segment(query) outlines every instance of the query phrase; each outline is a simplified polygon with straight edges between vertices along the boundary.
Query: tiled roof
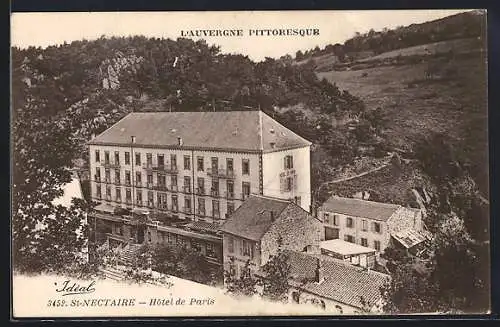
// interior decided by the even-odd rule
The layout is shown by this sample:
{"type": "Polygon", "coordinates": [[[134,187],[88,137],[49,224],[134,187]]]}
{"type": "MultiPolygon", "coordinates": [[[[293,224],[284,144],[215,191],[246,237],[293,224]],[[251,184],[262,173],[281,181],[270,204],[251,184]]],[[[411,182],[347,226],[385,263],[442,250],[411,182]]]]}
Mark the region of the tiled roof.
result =
{"type": "Polygon", "coordinates": [[[270,212],[274,212],[274,220],[278,219],[283,210],[292,202],[273,198],[255,195],[251,195],[246,201],[244,201],[241,205],[220,228],[221,231],[252,240],[259,241],[264,234],[266,233],[273,223],[270,212]]]}
{"type": "Polygon", "coordinates": [[[311,143],[288,129],[261,111],[229,111],[225,112],[141,112],[131,113],[89,142],[91,144],[131,145],[131,136],[135,136],[137,146],[171,147],[179,148],[178,137],[182,139],[182,148],[239,150],[253,152],[270,152],[290,148],[307,146],[311,143]]]}
{"type": "Polygon", "coordinates": [[[393,214],[397,210],[402,206],[399,205],[376,202],[359,199],[347,198],[332,196],[322,205],[320,210],[343,214],[350,216],[367,218],[382,221],[387,221],[393,214]]]}
{"type": "Polygon", "coordinates": [[[193,230],[206,231],[213,232],[217,232],[219,229],[219,225],[217,224],[200,221],[196,221],[191,223],[186,226],[187,227],[193,230]]]}
{"type": "Polygon", "coordinates": [[[368,271],[364,268],[351,265],[325,255],[304,253],[291,251],[286,251],[289,255],[289,262],[291,266],[292,285],[305,291],[310,293],[355,307],[359,308],[363,308],[362,299],[371,307],[377,303],[381,298],[380,289],[390,277],[388,275],[373,271],[368,271]],[[324,279],[320,284],[314,281],[318,258],[323,271],[324,279]]]}

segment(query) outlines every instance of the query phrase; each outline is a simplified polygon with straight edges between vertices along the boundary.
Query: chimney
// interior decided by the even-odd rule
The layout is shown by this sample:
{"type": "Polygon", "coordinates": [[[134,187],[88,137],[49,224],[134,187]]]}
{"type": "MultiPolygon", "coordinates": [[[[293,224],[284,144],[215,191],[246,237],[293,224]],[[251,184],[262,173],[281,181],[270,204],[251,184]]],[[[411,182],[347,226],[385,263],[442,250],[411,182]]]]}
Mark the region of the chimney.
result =
{"type": "Polygon", "coordinates": [[[317,283],[322,283],[324,280],[324,273],[323,269],[321,265],[321,261],[318,257],[316,260],[315,281],[317,283]]]}
{"type": "Polygon", "coordinates": [[[183,142],[182,137],[178,136],[180,137],[177,137],[178,141],[178,145],[181,146],[183,145],[183,142]]]}
{"type": "Polygon", "coordinates": [[[135,144],[136,140],[136,137],[135,136],[131,136],[131,143],[134,144],[135,144]]]}

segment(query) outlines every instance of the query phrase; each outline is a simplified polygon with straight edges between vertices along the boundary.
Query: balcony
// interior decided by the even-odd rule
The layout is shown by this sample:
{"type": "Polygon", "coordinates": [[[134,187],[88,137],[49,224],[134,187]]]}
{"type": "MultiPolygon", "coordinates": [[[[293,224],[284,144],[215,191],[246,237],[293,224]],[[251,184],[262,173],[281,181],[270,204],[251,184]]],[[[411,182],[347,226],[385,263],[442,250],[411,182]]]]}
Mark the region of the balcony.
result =
{"type": "Polygon", "coordinates": [[[107,183],[111,184],[111,179],[109,178],[105,178],[105,183],[107,183]]]}
{"type": "Polygon", "coordinates": [[[94,175],[94,181],[97,182],[101,182],[101,177],[97,175],[94,175]]]}
{"type": "Polygon", "coordinates": [[[176,165],[161,165],[149,163],[143,165],[143,168],[148,171],[152,171],[161,172],[172,174],[176,174],[178,173],[178,169],[176,165]]]}
{"type": "Polygon", "coordinates": [[[148,201],[147,207],[152,208],[154,208],[154,202],[152,201],[148,201]]]}
{"type": "Polygon", "coordinates": [[[153,189],[154,186],[152,182],[148,182],[147,184],[147,188],[149,189],[153,189]]]}
{"type": "Polygon", "coordinates": [[[106,162],[102,165],[106,168],[109,168],[120,169],[121,166],[119,162],[118,163],[114,162],[106,162]]]}
{"type": "Polygon", "coordinates": [[[241,199],[243,200],[247,199],[250,195],[250,194],[244,192],[242,193],[241,194],[241,199]]]}
{"type": "Polygon", "coordinates": [[[234,171],[232,170],[228,170],[223,168],[219,168],[211,167],[212,168],[207,168],[207,175],[214,177],[222,178],[233,179],[234,177],[234,171]]]}
{"type": "Polygon", "coordinates": [[[178,190],[178,186],[176,185],[171,185],[170,191],[171,190],[173,192],[177,192],[178,190]]]}
{"type": "Polygon", "coordinates": [[[161,184],[157,184],[159,185],[154,185],[153,188],[154,190],[161,191],[168,191],[167,185],[161,184]]]}
{"type": "Polygon", "coordinates": [[[192,208],[190,207],[183,207],[183,211],[181,212],[188,214],[192,214],[192,208]]]}
{"type": "Polygon", "coordinates": [[[219,195],[219,191],[216,189],[211,189],[210,194],[212,197],[218,197],[219,195]]]}
{"type": "Polygon", "coordinates": [[[126,199],[125,203],[128,205],[132,205],[132,203],[131,199],[126,199]]]}
{"type": "Polygon", "coordinates": [[[235,197],[234,192],[226,192],[225,194],[225,198],[228,199],[235,199],[235,197]]]}
{"type": "Polygon", "coordinates": [[[205,195],[205,188],[196,188],[196,194],[199,195],[205,195]]]}
{"type": "Polygon", "coordinates": [[[184,193],[191,193],[191,187],[189,186],[183,186],[182,189],[184,193]]]}

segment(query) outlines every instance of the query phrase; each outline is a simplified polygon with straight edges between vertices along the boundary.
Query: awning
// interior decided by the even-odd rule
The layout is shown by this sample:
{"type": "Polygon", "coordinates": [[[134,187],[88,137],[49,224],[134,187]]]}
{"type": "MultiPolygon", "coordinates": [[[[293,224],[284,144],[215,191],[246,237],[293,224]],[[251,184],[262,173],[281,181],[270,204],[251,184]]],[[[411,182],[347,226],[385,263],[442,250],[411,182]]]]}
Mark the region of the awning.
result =
{"type": "Polygon", "coordinates": [[[407,249],[411,248],[429,239],[430,237],[429,233],[428,233],[424,231],[416,231],[412,229],[406,229],[408,230],[404,230],[397,233],[391,234],[391,236],[407,249]]]}
{"type": "Polygon", "coordinates": [[[114,213],[115,209],[115,207],[111,205],[104,203],[102,203],[98,205],[94,208],[94,210],[109,213],[114,213]]]}

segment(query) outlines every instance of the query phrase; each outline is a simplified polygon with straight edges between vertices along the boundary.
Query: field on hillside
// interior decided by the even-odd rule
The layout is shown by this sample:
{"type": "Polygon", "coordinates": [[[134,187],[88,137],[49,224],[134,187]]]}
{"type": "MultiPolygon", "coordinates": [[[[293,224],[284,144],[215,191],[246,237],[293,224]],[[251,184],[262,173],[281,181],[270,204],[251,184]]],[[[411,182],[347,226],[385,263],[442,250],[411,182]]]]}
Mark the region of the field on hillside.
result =
{"type": "Polygon", "coordinates": [[[468,38],[466,39],[462,39],[450,40],[432,43],[404,48],[386,52],[380,54],[375,56],[359,60],[357,61],[362,62],[376,60],[380,60],[397,57],[398,56],[422,56],[426,55],[447,53],[451,51],[455,53],[466,53],[476,51],[478,51],[480,42],[477,38],[468,38]]]}
{"type": "Polygon", "coordinates": [[[394,146],[405,149],[409,148],[415,139],[427,134],[432,131],[446,133],[458,139],[464,136],[464,131],[469,131],[471,127],[477,129],[483,144],[478,140],[477,147],[485,147],[487,122],[486,73],[486,61],[480,54],[464,58],[452,59],[448,62],[436,58],[431,61],[412,65],[396,66],[383,66],[354,71],[334,71],[318,73],[319,78],[325,78],[334,83],[341,89],[347,90],[352,94],[363,99],[369,109],[373,109],[380,106],[387,115],[387,139],[394,146]],[[443,71],[447,71],[447,75],[427,79],[425,74],[430,66],[436,66],[443,71]]]}

